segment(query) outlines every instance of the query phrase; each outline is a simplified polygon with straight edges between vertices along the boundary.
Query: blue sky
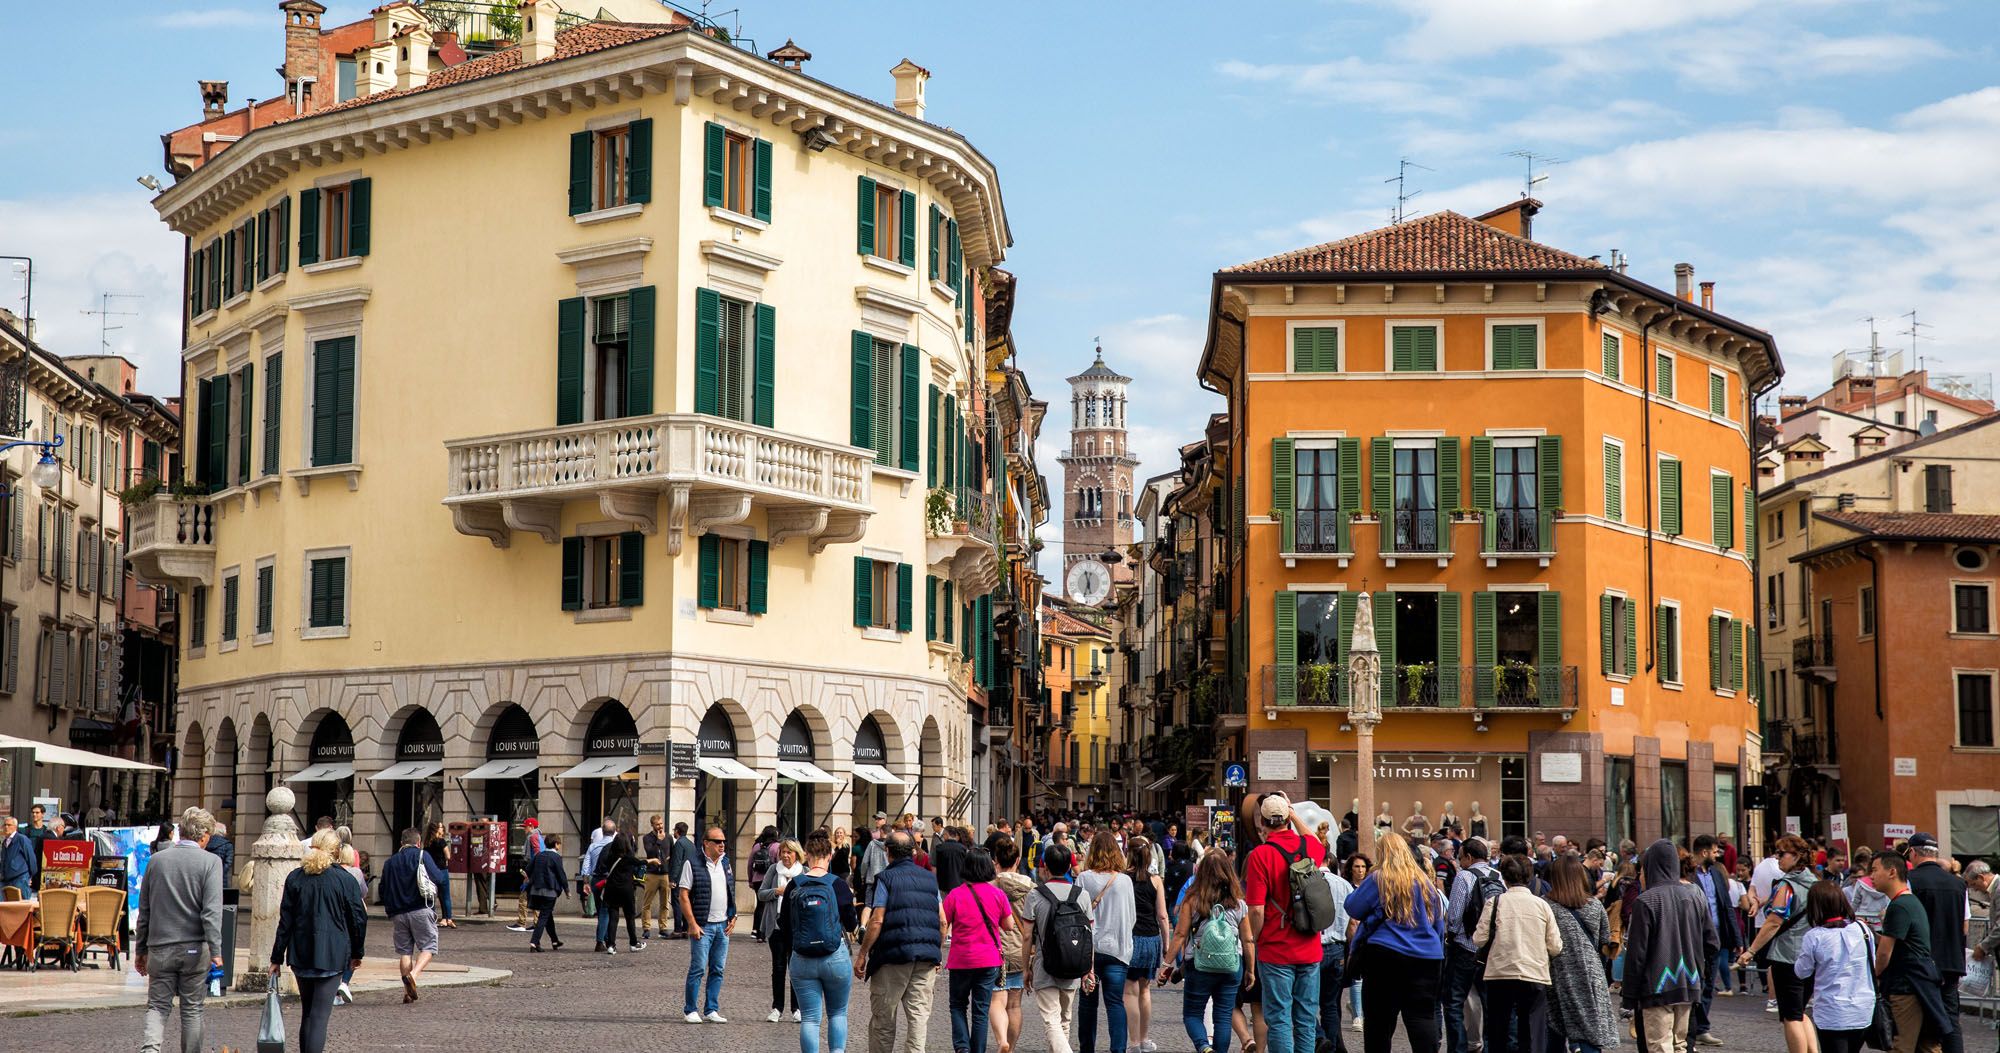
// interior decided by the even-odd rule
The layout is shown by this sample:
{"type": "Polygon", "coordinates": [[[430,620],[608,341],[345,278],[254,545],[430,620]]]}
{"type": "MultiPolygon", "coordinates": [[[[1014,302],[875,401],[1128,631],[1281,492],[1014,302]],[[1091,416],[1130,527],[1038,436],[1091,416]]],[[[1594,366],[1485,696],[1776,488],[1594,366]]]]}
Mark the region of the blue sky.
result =
{"type": "MultiPolygon", "coordinates": [[[[1775,333],[1789,365],[1788,391],[1819,391],[1835,351],[1865,346],[1873,314],[1886,344],[1908,347],[1906,311],[1930,325],[1920,350],[1942,371],[1993,371],[2000,346],[2000,4],[1818,0],[1379,0],[1353,3],[968,5],[745,1],[740,26],[766,50],[792,37],[815,54],[810,73],[877,99],[892,96],[890,68],[906,55],[932,70],[929,118],[962,130],[998,164],[1016,243],[1004,264],[1021,279],[1015,328],[1034,389],[1057,405],[1099,336],[1113,365],[1135,377],[1132,415],[1143,476],[1165,472],[1215,404],[1193,381],[1212,271],[1235,262],[1372,228],[1386,221],[1398,156],[1417,161],[1415,210],[1484,211],[1521,193],[1523,147],[1563,159],[1540,187],[1539,239],[1586,256],[1624,250],[1637,276],[1670,288],[1676,260],[1717,282],[1718,308],[1775,333]]],[[[135,177],[162,173],[158,134],[198,116],[197,78],[229,79],[234,102],[277,94],[282,34],[275,2],[6,5],[0,39],[72,43],[10,52],[0,68],[0,251],[37,257],[36,311],[47,343],[66,354],[96,346],[98,292],[139,293],[110,343],[140,363],[147,389],[171,387],[177,340],[178,241],[157,222],[135,177]]],[[[1053,482],[1066,412],[1052,418],[1044,466],[1053,482]]],[[[369,4],[329,0],[328,24],[364,16],[369,4]]],[[[21,285],[0,262],[0,304],[16,303],[21,285]]]]}

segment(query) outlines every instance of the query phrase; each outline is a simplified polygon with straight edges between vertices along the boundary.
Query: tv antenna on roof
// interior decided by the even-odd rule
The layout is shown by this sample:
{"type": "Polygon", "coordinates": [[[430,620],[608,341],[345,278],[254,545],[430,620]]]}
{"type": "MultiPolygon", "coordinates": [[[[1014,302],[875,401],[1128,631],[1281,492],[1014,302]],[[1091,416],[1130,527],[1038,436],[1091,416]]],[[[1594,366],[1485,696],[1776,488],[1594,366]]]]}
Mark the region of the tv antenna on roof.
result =
{"type": "Polygon", "coordinates": [[[1544,166],[1549,166],[1564,163],[1564,160],[1548,155],[1542,155],[1528,149],[1522,149],[1509,152],[1506,156],[1523,158],[1526,168],[1522,197],[1532,197],[1536,185],[1550,178],[1546,172],[1537,175],[1535,170],[1538,163],[1544,166]]]}
{"type": "Polygon", "coordinates": [[[1917,352],[1917,340],[1922,339],[1932,339],[1929,335],[1921,333],[1921,329],[1935,327],[1930,323],[1919,322],[1917,309],[1912,310],[1900,316],[1909,319],[1909,329],[1899,331],[1898,335],[1906,335],[1910,337],[1911,345],[1911,357],[1916,369],[1921,370],[1925,368],[1925,359],[1917,352]]]}
{"type": "Polygon", "coordinates": [[[108,332],[121,330],[124,326],[109,324],[108,319],[113,316],[136,317],[140,313],[135,311],[118,311],[110,309],[110,299],[144,299],[141,294],[124,294],[104,292],[100,294],[100,308],[93,310],[87,309],[80,312],[85,315],[97,315],[100,319],[100,343],[103,353],[110,354],[108,332]]]}
{"type": "Polygon", "coordinates": [[[1392,223],[1397,224],[1404,222],[1407,216],[1407,204],[1422,193],[1422,190],[1410,191],[1406,190],[1407,172],[1412,168],[1427,171],[1435,171],[1412,161],[1405,156],[1399,159],[1398,175],[1384,180],[1385,184],[1392,182],[1397,185],[1398,190],[1392,223]]]}

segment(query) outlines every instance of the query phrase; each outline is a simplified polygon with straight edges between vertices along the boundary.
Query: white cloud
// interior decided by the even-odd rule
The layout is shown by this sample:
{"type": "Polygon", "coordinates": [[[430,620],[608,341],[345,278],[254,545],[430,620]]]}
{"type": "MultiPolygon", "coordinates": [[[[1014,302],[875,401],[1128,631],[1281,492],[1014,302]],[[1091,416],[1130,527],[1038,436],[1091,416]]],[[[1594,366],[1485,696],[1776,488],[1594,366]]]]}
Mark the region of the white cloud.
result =
{"type": "MultiPolygon", "coordinates": [[[[165,395],[179,393],[181,241],[162,224],[142,191],[90,195],[69,197],[0,200],[0,230],[6,230],[9,252],[34,258],[34,305],[38,342],[54,353],[65,356],[96,353],[100,346],[100,317],[82,313],[100,309],[102,293],[128,294],[111,301],[111,310],[136,312],[136,316],[109,317],[108,324],[120,327],[106,334],[111,350],[138,364],[140,390],[165,395]]],[[[13,270],[0,266],[0,304],[19,313],[21,286],[12,280],[13,270]]]]}
{"type": "Polygon", "coordinates": [[[1637,33],[1655,32],[1719,17],[1739,15],[1758,6],[1755,0],[1544,0],[1509,5],[1498,11],[1490,0],[1402,0],[1396,5],[1418,21],[1397,47],[1403,54],[1428,61],[1463,56],[1483,56],[1523,47],[1567,50],[1614,40],[1637,33]]]}
{"type": "Polygon", "coordinates": [[[263,12],[225,8],[220,9],[179,11],[154,16],[151,20],[155,26],[167,29],[251,28],[268,26],[274,24],[273,17],[263,12]]]}

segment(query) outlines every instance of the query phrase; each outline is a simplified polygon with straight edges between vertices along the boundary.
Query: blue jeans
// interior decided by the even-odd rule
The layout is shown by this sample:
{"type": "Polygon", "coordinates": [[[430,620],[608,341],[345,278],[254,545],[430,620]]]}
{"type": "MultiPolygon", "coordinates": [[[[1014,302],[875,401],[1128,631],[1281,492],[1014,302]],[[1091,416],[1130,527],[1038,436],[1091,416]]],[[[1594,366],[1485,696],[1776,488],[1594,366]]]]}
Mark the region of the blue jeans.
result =
{"type": "MultiPolygon", "coordinates": [[[[1469,1034],[1466,1024],[1466,1004],[1471,993],[1483,991],[1483,968],[1475,953],[1467,950],[1453,939],[1446,947],[1443,976],[1442,1014],[1444,1033],[1444,1053],[1469,1053],[1469,1034]]],[[[1477,1021],[1483,1035],[1483,1018],[1477,1021]]]]}
{"type": "Polygon", "coordinates": [[[728,952],[727,922],[715,922],[702,925],[699,936],[690,941],[690,961],[685,984],[684,1013],[697,1012],[697,995],[701,993],[703,977],[706,973],[706,995],[702,1013],[719,1013],[719,1003],[728,952]]]}
{"type": "Polygon", "coordinates": [[[1267,1053],[1313,1053],[1319,1002],[1319,962],[1304,964],[1259,963],[1259,982],[1268,1035],[1267,1053]]]}
{"type": "Polygon", "coordinates": [[[1338,986],[1344,964],[1346,944],[1340,940],[1324,944],[1319,980],[1319,1003],[1318,1038],[1331,1043],[1336,1053],[1345,1053],[1346,1049],[1341,1031],[1341,1012],[1338,986]]]}
{"type": "Polygon", "coordinates": [[[1362,1000],[1363,982],[1358,979],[1348,988],[1349,1007],[1352,1014],[1358,1019],[1362,1017],[1362,1000]]]}
{"type": "Polygon", "coordinates": [[[1214,1053],[1227,1053],[1231,1036],[1231,1020],[1241,981],[1241,969],[1227,973],[1211,973],[1190,967],[1184,972],[1183,1023],[1197,1053],[1211,1042],[1206,1029],[1207,1010],[1212,1001],[1216,1026],[1213,1045],[1214,1053]]]}
{"type": "Polygon", "coordinates": [[[801,1013],[800,1043],[801,1053],[820,1053],[819,1033],[822,1016],[828,1020],[827,1046],[835,1053],[845,1053],[848,1028],[848,1006],[853,980],[851,957],[844,941],[833,954],[816,958],[793,953],[790,964],[792,988],[801,1013]]]}
{"type": "Polygon", "coordinates": [[[1126,964],[1112,956],[1100,953],[1095,955],[1095,973],[1097,984],[1095,991],[1082,992],[1076,1015],[1078,1027],[1077,1053],[1093,1053],[1096,1048],[1096,1027],[1099,1002],[1103,1000],[1110,1038],[1110,1053],[1126,1053],[1127,1020],[1124,1002],[1124,987],[1126,979],[1126,964]]]}
{"type": "Polygon", "coordinates": [[[954,1052],[985,1053],[989,1031],[988,1020],[992,994],[1001,977],[1001,970],[998,966],[981,968],[955,968],[949,970],[948,1000],[954,1052]]]}

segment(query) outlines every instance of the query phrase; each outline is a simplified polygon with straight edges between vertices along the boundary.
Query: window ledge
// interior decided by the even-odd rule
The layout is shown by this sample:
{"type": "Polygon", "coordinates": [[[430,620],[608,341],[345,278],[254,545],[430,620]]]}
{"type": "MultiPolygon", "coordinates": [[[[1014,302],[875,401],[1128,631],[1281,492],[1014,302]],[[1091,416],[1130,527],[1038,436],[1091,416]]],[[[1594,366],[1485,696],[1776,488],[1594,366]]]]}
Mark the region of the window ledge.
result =
{"type": "Polygon", "coordinates": [[[1951,747],[1952,752],[1962,754],[1993,755],[2000,754],[2000,747],[1956,745],[1951,747]]]}
{"type": "Polygon", "coordinates": [[[248,301],[249,297],[249,292],[240,292],[225,300],[222,305],[222,310],[230,310],[248,301]]]}
{"type": "Polygon", "coordinates": [[[1684,685],[1679,682],[1668,681],[1660,683],[1660,687],[1665,690],[1675,691],[1678,692],[1684,690],[1684,685]]]}
{"type": "Polygon", "coordinates": [[[704,619],[712,623],[741,626],[751,626],[755,624],[754,616],[744,611],[725,608],[705,608],[703,611],[704,619]]]}
{"type": "Polygon", "coordinates": [[[358,480],[363,467],[359,464],[342,464],[289,470],[286,474],[295,480],[302,496],[309,494],[312,479],[333,476],[345,476],[350,491],[358,490],[358,480]]]}
{"type": "Polygon", "coordinates": [[[577,214],[572,216],[574,223],[581,226],[586,226],[639,215],[644,211],[645,203],[634,203],[577,214]]]}
{"type": "Polygon", "coordinates": [[[278,271],[259,281],[254,287],[256,292],[263,292],[281,285],[285,282],[287,271],[278,271]]]}
{"type": "Polygon", "coordinates": [[[188,659],[197,659],[205,656],[205,646],[192,646],[187,649],[185,657],[188,659]]]}
{"type": "Polygon", "coordinates": [[[769,229],[771,223],[746,214],[733,211],[721,206],[709,206],[708,215],[714,220],[730,226],[739,227],[761,232],[769,229]]]}
{"type": "Polygon", "coordinates": [[[271,496],[275,498],[282,492],[280,475],[272,474],[261,476],[244,484],[239,488],[244,492],[251,494],[260,505],[265,490],[271,490],[271,496]]]}
{"type": "Polygon", "coordinates": [[[1631,675],[1608,673],[1604,675],[1609,682],[1621,685],[1628,685],[1632,683],[1634,679],[1631,675]]]}
{"type": "Polygon", "coordinates": [[[894,628],[875,627],[871,626],[862,628],[862,635],[865,640],[888,642],[900,642],[904,635],[894,628]]]}
{"type": "Polygon", "coordinates": [[[1439,568],[1446,568],[1455,553],[1448,551],[1440,552],[1382,552],[1378,554],[1386,567],[1395,568],[1399,561],[1406,560],[1414,562],[1434,561],[1439,568]]]}
{"type": "Polygon", "coordinates": [[[213,320],[216,316],[218,312],[216,308],[210,308],[200,314],[195,315],[190,321],[192,325],[200,325],[205,324],[213,320]]]}
{"type": "Polygon", "coordinates": [[[272,633],[268,632],[264,632],[253,635],[251,639],[252,646],[262,646],[271,644],[274,638],[272,633]]]}
{"type": "Polygon", "coordinates": [[[227,640],[222,642],[218,646],[218,653],[229,653],[238,650],[241,641],[235,640],[227,640]]]}
{"type": "Polygon", "coordinates": [[[339,626],[307,627],[301,629],[300,635],[302,640],[333,639],[344,639],[350,635],[350,628],[346,625],[339,626]]]}
{"type": "Polygon", "coordinates": [[[1548,567],[1555,553],[1551,551],[1541,552],[1490,552],[1482,551],[1479,555],[1489,569],[1495,567],[1503,560],[1537,560],[1540,567],[1548,567]]]}
{"type": "Polygon", "coordinates": [[[899,486],[899,496],[904,497],[908,496],[917,478],[917,473],[877,462],[872,465],[872,471],[875,476],[895,481],[899,486]]]}
{"type": "Polygon", "coordinates": [[[904,265],[898,262],[870,254],[862,256],[862,262],[866,266],[905,278],[913,277],[916,273],[914,267],[904,265]]]}
{"type": "Polygon", "coordinates": [[[364,257],[358,256],[348,256],[322,261],[301,266],[300,270],[304,273],[314,275],[356,267],[360,265],[364,257]]]}
{"type": "Polygon", "coordinates": [[[950,302],[957,302],[958,294],[944,281],[934,278],[930,280],[931,290],[940,297],[950,302]]]}
{"type": "Polygon", "coordinates": [[[1284,560],[1287,569],[1293,569],[1299,561],[1335,561],[1339,569],[1346,569],[1354,557],[1352,551],[1327,553],[1319,552],[1281,552],[1280,557],[1284,560]]]}
{"type": "Polygon", "coordinates": [[[1729,698],[1733,699],[1737,696],[1738,692],[1733,689],[1725,688],[1718,688],[1716,691],[1717,696],[1723,698],[1729,698]]]}
{"type": "Polygon", "coordinates": [[[1987,632],[1954,631],[1947,634],[1950,639],[1978,640],[1993,640],[2000,637],[2000,633],[1987,632]]]}
{"type": "Polygon", "coordinates": [[[632,608],[620,606],[599,608],[585,608],[574,613],[574,624],[585,624],[627,621],[632,620],[632,608]]]}

